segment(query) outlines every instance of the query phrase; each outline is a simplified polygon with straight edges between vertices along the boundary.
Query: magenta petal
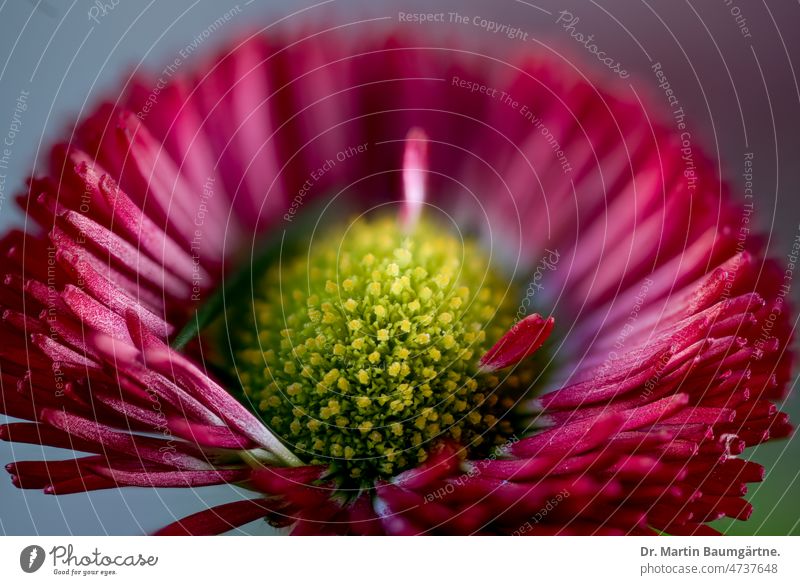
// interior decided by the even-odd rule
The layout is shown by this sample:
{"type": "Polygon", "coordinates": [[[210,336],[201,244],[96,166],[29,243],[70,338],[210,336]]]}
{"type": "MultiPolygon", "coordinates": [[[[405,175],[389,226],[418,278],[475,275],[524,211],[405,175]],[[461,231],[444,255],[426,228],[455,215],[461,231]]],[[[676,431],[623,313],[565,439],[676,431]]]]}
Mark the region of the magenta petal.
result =
{"type": "Polygon", "coordinates": [[[459,451],[456,445],[448,443],[440,447],[439,451],[430,456],[428,460],[416,468],[402,473],[396,476],[393,481],[394,484],[403,487],[413,489],[418,489],[427,485],[441,478],[451,474],[458,468],[460,462],[459,451]]]}
{"type": "Polygon", "coordinates": [[[89,467],[99,475],[112,480],[119,485],[145,487],[195,487],[235,483],[243,480],[247,475],[247,471],[242,469],[227,469],[200,471],[132,471],[116,469],[112,466],[94,465],[89,467]]]}
{"type": "Polygon", "coordinates": [[[69,413],[50,410],[44,410],[41,416],[43,421],[69,434],[88,441],[96,442],[112,450],[149,461],[171,467],[190,470],[206,470],[214,468],[211,464],[182,452],[168,441],[149,437],[136,436],[129,433],[117,431],[110,427],[69,413]]]}
{"type": "Polygon", "coordinates": [[[247,410],[229,393],[206,376],[185,358],[169,349],[150,349],[144,353],[147,364],[167,376],[172,375],[198,399],[203,402],[237,431],[269,450],[289,464],[294,465],[301,464],[300,460],[290,451],[252,414],[247,410]]]}
{"type": "Polygon", "coordinates": [[[519,441],[513,444],[509,450],[518,457],[547,456],[559,458],[568,453],[577,454],[593,448],[601,444],[623,428],[626,420],[622,415],[612,414],[590,419],[586,419],[559,427],[519,441]]]}
{"type": "Polygon", "coordinates": [[[545,319],[538,314],[531,314],[516,324],[497,341],[494,346],[481,357],[479,364],[482,371],[490,372],[505,368],[515,364],[532,354],[542,346],[552,332],[554,325],[554,321],[552,317],[545,319]]]}
{"type": "Polygon", "coordinates": [[[267,499],[258,499],[238,501],[214,507],[197,513],[182,519],[159,530],[154,534],[161,536],[211,536],[223,533],[258,519],[267,517],[274,513],[278,507],[267,499]]]}
{"type": "Polygon", "coordinates": [[[25,423],[19,422],[0,425],[0,440],[43,445],[72,450],[97,453],[102,452],[102,447],[94,442],[79,439],[50,426],[39,423],[25,423]]]}
{"type": "Polygon", "coordinates": [[[168,421],[168,426],[175,434],[188,441],[204,447],[232,449],[241,450],[253,448],[254,444],[246,438],[239,435],[226,426],[213,426],[194,423],[183,418],[175,417],[168,421]]]}

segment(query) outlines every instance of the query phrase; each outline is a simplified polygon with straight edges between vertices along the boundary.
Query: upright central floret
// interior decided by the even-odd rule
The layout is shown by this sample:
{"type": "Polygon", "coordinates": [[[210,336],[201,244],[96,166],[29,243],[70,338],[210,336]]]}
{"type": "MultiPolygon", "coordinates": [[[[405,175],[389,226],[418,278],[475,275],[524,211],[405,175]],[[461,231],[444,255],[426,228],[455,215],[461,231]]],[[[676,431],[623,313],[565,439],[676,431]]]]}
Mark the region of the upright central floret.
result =
{"type": "Polygon", "coordinates": [[[518,291],[491,269],[487,256],[471,240],[464,241],[438,226],[423,222],[407,235],[392,218],[373,221],[357,220],[344,231],[330,233],[312,243],[307,254],[272,266],[255,285],[253,305],[229,310],[234,361],[247,399],[268,425],[302,460],[330,465],[333,474],[346,483],[388,475],[419,464],[436,443],[451,438],[471,448],[501,443],[513,432],[509,421],[502,418],[514,403],[512,390],[530,384],[532,371],[522,369],[505,378],[479,372],[478,359],[512,323],[518,291]]]}

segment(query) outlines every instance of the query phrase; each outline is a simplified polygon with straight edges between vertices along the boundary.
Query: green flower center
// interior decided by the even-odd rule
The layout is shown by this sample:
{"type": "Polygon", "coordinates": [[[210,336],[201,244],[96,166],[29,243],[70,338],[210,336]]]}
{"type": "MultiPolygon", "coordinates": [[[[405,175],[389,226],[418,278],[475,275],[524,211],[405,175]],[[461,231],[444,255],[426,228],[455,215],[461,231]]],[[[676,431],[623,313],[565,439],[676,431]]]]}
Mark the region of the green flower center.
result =
{"type": "Polygon", "coordinates": [[[272,265],[255,284],[252,304],[228,310],[233,363],[230,368],[240,378],[245,399],[275,433],[306,462],[329,465],[332,476],[344,484],[368,483],[418,465],[438,442],[452,438],[472,451],[507,442],[514,430],[507,416],[517,397],[533,380],[533,368],[523,366],[503,377],[479,372],[478,359],[513,323],[519,297],[516,288],[491,268],[487,255],[472,241],[459,239],[440,226],[422,221],[410,235],[402,232],[393,218],[354,221],[344,232],[334,230],[309,244],[308,253],[272,265]]]}

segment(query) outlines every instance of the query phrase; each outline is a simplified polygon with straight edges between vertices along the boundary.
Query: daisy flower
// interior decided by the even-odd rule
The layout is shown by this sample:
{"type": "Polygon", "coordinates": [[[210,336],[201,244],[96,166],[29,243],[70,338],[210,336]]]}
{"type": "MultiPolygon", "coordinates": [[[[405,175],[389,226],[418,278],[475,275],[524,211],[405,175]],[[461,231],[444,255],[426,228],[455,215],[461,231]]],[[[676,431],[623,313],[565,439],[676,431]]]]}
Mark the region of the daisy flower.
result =
{"type": "Polygon", "coordinates": [[[218,534],[259,519],[297,534],[710,534],[709,522],[722,517],[748,519],[747,484],[763,479],[764,467],[741,456],[745,448],[790,434],[788,417],[778,410],[791,373],[789,309],[782,268],[767,258],[746,209],[695,143],[662,115],[663,106],[631,89],[590,81],[571,63],[525,52],[496,59],[402,35],[356,39],[325,32],[305,38],[258,35],[244,39],[196,70],[134,79],[53,147],[47,167],[18,199],[31,227],[2,238],[2,413],[19,421],[0,426],[1,439],[71,449],[77,455],[61,461],[15,461],[6,466],[16,487],[60,495],[126,486],[184,488],[235,483],[253,494],[161,527],[158,534],[218,534]]]}

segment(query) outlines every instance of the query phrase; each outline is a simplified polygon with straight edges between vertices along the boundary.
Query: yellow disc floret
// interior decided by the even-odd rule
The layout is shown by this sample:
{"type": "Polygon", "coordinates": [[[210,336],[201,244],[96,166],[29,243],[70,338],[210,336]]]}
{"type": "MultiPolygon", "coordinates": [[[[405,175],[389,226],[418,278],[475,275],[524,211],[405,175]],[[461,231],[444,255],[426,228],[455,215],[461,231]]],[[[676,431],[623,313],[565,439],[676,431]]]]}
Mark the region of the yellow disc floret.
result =
{"type": "MultiPolygon", "coordinates": [[[[329,464],[333,475],[345,483],[385,477],[419,464],[437,442],[450,438],[470,448],[503,442],[512,432],[510,423],[502,418],[510,403],[499,399],[499,377],[479,374],[476,361],[512,322],[518,297],[515,288],[491,269],[488,258],[475,243],[457,238],[439,226],[422,222],[411,235],[403,233],[390,218],[372,221],[358,220],[343,232],[329,233],[311,244],[308,253],[271,266],[255,284],[253,305],[229,309],[228,323],[237,325],[231,336],[235,370],[242,381],[246,401],[260,413],[265,423],[306,462],[329,464]]],[[[531,383],[531,370],[521,369],[513,375],[514,388],[531,383]]]]}

